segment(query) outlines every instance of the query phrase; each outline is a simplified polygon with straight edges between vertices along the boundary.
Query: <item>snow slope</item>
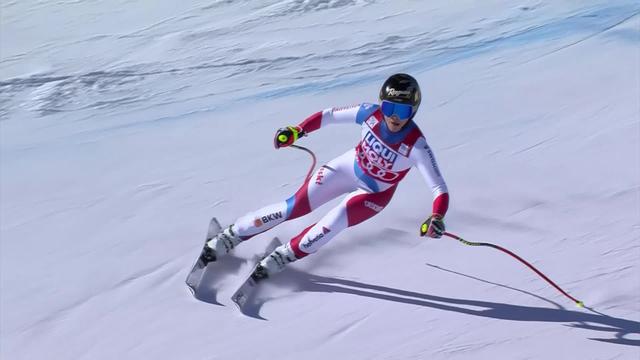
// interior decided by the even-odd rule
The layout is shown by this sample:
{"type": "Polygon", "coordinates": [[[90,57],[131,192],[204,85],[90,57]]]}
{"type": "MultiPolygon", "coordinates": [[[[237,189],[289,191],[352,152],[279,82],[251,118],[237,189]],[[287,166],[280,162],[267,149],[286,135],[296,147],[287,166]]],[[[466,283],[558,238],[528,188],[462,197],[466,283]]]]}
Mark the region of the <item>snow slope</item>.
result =
{"type": "MultiPolygon", "coordinates": [[[[640,6],[637,1],[536,1],[218,0],[155,4],[143,1],[2,1],[0,12],[0,359],[636,359],[640,357],[640,6]],[[292,149],[272,150],[273,131],[323,108],[376,100],[379,85],[391,72],[413,73],[423,85],[424,100],[417,119],[434,151],[452,193],[447,229],[472,241],[495,242],[526,258],[590,308],[579,309],[522,264],[494,249],[467,247],[449,239],[428,240],[417,237],[418,226],[429,213],[431,197],[417,171],[407,176],[389,207],[376,218],[346,231],[316,254],[294,264],[263,291],[262,320],[240,316],[228,299],[249,264],[232,260],[220,283],[219,306],[191,298],[182,281],[199,251],[211,215],[227,224],[247,211],[287,197],[299,187],[310,164],[307,154],[292,149]]],[[[325,128],[302,140],[324,163],[355,144],[360,130],[355,125],[325,128]]],[[[274,235],[287,240],[330,209],[336,202],[257,237],[237,249],[237,257],[250,260],[274,235]]]]}

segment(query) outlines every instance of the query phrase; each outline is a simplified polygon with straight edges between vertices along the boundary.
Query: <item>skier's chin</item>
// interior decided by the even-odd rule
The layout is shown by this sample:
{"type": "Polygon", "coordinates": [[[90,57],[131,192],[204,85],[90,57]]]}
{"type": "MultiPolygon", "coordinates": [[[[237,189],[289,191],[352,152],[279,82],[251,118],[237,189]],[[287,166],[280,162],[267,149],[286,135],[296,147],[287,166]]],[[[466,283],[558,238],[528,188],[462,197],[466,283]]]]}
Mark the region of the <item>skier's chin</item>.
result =
{"type": "Polygon", "coordinates": [[[408,121],[408,119],[404,120],[404,121],[394,118],[385,116],[385,120],[388,128],[391,132],[399,132],[404,126],[408,121]]]}

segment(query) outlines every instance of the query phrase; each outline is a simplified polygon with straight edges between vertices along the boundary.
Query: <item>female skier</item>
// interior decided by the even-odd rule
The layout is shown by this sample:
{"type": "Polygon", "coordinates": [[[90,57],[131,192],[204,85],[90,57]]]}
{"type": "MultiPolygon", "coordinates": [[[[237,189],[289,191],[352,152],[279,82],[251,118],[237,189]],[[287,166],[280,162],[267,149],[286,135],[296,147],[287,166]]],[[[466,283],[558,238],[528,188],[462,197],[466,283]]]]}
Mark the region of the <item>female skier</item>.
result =
{"type": "Polygon", "coordinates": [[[425,179],[434,196],[431,214],[420,227],[420,235],[439,239],[445,230],[443,219],[448,208],[449,198],[447,187],[437,165],[434,155],[421,131],[413,120],[421,101],[421,93],[418,83],[412,76],[405,74],[394,74],[385,81],[379,93],[380,104],[363,104],[351,107],[327,109],[313,114],[297,126],[289,126],[277,130],[274,141],[275,148],[290,146],[301,137],[330,124],[354,123],[362,126],[361,139],[357,146],[319,168],[292,197],[286,200],[267,206],[238,218],[235,222],[205,244],[200,257],[204,264],[214,261],[232,250],[237,245],[284,222],[307,214],[323,204],[343,194],[348,194],[339,205],[331,210],[318,222],[308,227],[260,261],[252,276],[257,280],[269,277],[284,269],[285,265],[315,252],[343,230],[369,219],[384,209],[391,199],[399,183],[414,165],[425,179]]]}

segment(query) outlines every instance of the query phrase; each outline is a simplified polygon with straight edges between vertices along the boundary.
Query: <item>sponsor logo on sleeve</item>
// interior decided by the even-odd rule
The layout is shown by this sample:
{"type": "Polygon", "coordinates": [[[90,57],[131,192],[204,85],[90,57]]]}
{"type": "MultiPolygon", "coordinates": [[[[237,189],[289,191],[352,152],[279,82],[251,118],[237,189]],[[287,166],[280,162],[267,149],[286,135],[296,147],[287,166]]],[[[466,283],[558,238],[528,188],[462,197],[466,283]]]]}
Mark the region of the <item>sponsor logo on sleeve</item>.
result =
{"type": "Polygon", "coordinates": [[[331,109],[332,114],[333,113],[341,111],[343,111],[351,109],[358,107],[358,105],[348,105],[350,106],[335,107],[331,109]]]}
{"type": "Polygon", "coordinates": [[[425,145],[424,148],[426,151],[431,163],[433,168],[437,175],[437,176],[441,177],[442,176],[439,169],[433,153],[428,145],[425,145]]]}

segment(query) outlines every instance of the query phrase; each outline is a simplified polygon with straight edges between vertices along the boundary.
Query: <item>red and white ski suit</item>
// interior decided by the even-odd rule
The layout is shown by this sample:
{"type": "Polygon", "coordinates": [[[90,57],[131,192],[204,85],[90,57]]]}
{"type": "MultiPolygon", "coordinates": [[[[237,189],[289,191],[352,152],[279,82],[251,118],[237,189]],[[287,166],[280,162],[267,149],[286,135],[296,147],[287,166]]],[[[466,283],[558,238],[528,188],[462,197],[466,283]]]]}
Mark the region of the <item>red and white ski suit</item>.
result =
{"type": "Polygon", "coordinates": [[[284,201],[269,205],[240,217],[234,224],[234,230],[244,240],[270,229],[283,222],[305,215],[327,202],[343,194],[347,194],[340,204],[327,213],[321,220],[305,229],[288,243],[298,259],[316,251],[344,229],[362,222],[379,213],[390,201],[398,184],[414,165],[423,176],[434,195],[432,212],[444,216],[448,207],[449,198],[448,191],[433,154],[418,126],[411,119],[399,133],[389,131],[378,105],[365,103],[354,107],[326,109],[311,116],[298,125],[308,134],[326,125],[356,123],[362,126],[362,137],[357,146],[319,168],[301,187],[294,195],[284,201]]]}

